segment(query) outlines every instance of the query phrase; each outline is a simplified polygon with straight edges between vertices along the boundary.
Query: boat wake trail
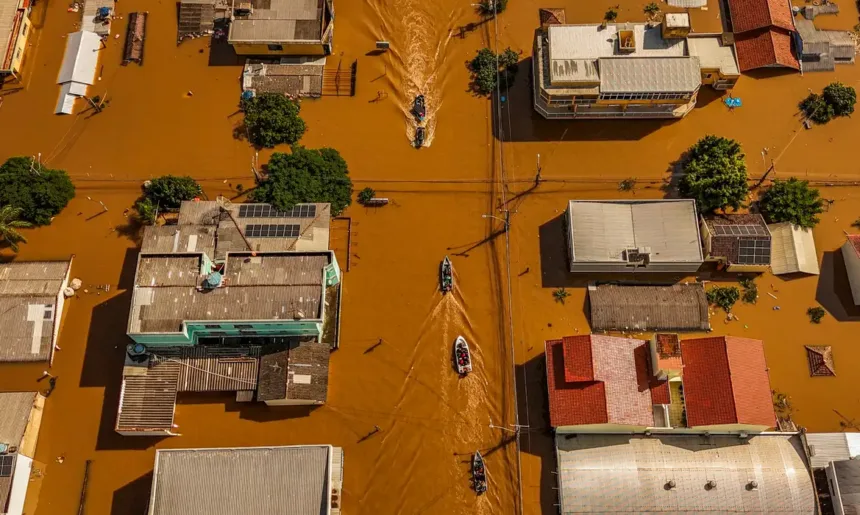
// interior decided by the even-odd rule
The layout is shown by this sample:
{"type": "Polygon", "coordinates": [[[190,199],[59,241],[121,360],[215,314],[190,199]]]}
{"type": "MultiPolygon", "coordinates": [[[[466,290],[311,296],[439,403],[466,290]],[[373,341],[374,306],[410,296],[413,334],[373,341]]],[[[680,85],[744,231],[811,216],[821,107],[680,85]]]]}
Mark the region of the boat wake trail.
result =
{"type": "Polygon", "coordinates": [[[439,3],[419,0],[376,0],[372,5],[383,22],[384,37],[390,41],[391,47],[388,54],[391,58],[388,76],[392,89],[396,94],[398,108],[402,111],[406,122],[404,135],[413,142],[418,126],[425,126],[425,146],[431,146],[435,135],[438,113],[441,107],[445,76],[445,59],[456,19],[463,14],[463,7],[449,9],[439,3]],[[412,113],[414,98],[419,95],[425,95],[426,114],[424,122],[419,122],[412,113]]]}

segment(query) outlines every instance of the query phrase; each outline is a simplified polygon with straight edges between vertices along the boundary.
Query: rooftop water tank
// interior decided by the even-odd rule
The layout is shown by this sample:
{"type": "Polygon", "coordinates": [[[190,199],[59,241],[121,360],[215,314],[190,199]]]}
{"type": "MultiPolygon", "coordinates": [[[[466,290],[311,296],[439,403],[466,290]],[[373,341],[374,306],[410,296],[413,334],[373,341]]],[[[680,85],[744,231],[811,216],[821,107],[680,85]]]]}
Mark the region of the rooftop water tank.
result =
{"type": "Polygon", "coordinates": [[[222,279],[222,274],[216,271],[209,274],[204,281],[204,287],[208,289],[212,289],[216,288],[221,285],[222,279]]]}

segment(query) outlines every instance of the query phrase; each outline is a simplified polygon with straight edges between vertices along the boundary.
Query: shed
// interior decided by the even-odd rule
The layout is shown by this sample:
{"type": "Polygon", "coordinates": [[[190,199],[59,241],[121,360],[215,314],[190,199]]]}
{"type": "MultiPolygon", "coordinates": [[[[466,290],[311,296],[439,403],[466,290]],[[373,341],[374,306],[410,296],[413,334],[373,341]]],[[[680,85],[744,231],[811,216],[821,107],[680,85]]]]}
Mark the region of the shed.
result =
{"type": "Polygon", "coordinates": [[[812,230],[795,225],[788,222],[767,225],[771,235],[771,270],[774,275],[780,275],[800,272],[815,275],[820,273],[815,246],[812,230]]]}

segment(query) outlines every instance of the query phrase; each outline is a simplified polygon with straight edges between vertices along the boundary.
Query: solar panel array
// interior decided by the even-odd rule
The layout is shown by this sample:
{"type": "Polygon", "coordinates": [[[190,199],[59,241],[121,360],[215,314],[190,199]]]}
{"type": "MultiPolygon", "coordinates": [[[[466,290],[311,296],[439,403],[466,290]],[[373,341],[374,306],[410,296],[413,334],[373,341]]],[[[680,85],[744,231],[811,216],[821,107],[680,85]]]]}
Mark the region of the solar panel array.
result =
{"type": "Polygon", "coordinates": [[[294,224],[250,224],[245,226],[245,236],[251,238],[264,238],[268,237],[297,238],[300,234],[300,225],[294,224]]]}
{"type": "Polygon", "coordinates": [[[767,240],[743,238],[739,240],[739,249],[738,264],[761,265],[766,265],[770,264],[771,252],[771,242],[767,240]]]}
{"type": "Polygon", "coordinates": [[[766,229],[760,225],[751,225],[715,225],[714,228],[715,235],[720,236],[768,236],[766,229]]]}
{"type": "Polygon", "coordinates": [[[272,206],[267,204],[245,204],[239,206],[239,218],[314,218],[316,215],[316,205],[310,204],[300,204],[287,211],[279,211],[272,206]]]}
{"type": "Polygon", "coordinates": [[[0,455],[0,477],[11,477],[13,465],[15,457],[14,455],[0,455]]]}

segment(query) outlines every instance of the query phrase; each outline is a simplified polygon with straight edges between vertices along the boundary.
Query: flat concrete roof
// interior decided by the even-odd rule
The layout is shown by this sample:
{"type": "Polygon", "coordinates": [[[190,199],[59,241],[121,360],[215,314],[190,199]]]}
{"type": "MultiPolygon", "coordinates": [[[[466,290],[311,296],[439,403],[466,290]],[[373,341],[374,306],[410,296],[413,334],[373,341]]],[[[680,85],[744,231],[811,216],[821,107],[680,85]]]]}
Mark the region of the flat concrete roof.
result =
{"type": "Polygon", "coordinates": [[[230,42],[267,43],[265,42],[318,41],[322,36],[323,0],[256,0],[252,2],[254,8],[248,16],[236,17],[231,23],[228,38],[230,42]]]}
{"type": "Polygon", "coordinates": [[[702,69],[719,69],[721,74],[728,75],[739,75],[740,73],[733,45],[723,45],[720,36],[697,36],[691,35],[687,40],[688,47],[690,56],[698,57],[702,69]]]}

